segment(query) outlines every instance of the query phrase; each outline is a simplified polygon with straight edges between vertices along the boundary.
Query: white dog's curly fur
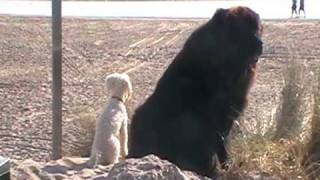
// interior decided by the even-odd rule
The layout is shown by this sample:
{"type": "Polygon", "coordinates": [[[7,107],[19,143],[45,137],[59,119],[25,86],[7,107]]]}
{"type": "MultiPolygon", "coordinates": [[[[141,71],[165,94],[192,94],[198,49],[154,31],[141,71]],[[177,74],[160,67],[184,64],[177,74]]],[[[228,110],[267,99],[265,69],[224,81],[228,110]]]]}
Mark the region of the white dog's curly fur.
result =
{"type": "Polygon", "coordinates": [[[106,105],[101,115],[96,124],[95,135],[91,151],[90,161],[89,162],[91,166],[96,166],[94,165],[101,164],[105,165],[118,162],[120,157],[124,158],[127,154],[128,150],[127,145],[128,138],[127,125],[128,121],[128,117],[126,109],[124,102],[131,96],[132,92],[132,87],[129,76],[125,74],[114,73],[106,77],[106,82],[108,93],[110,96],[106,105]]]}

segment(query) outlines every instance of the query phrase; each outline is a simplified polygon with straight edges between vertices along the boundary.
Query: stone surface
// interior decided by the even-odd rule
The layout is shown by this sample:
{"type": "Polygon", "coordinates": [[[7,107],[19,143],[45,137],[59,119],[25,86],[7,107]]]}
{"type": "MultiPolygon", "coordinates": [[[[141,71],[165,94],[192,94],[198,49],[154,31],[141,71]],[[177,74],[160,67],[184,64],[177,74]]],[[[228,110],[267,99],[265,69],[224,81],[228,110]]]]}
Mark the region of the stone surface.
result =
{"type": "Polygon", "coordinates": [[[51,161],[47,163],[40,163],[29,159],[17,164],[19,164],[13,170],[13,179],[23,180],[26,179],[36,180],[41,179],[49,180],[54,179],[86,179],[101,180],[105,179],[112,180],[166,180],[170,179],[179,180],[209,180],[209,178],[200,176],[195,173],[181,170],[175,165],[165,160],[161,160],[156,156],[151,155],[138,159],[127,159],[116,164],[112,164],[107,166],[98,166],[90,169],[87,164],[88,158],[82,158],[68,157],[55,161],[51,161]]]}
{"type": "MultiPolygon", "coordinates": [[[[11,171],[13,180],[60,180],[65,179],[80,180],[84,179],[99,180],[210,180],[210,178],[204,177],[190,171],[184,171],[180,169],[175,165],[165,160],[162,160],[153,154],[139,159],[127,159],[119,162],[119,163],[106,166],[99,165],[93,168],[88,167],[87,162],[89,158],[66,157],[58,160],[45,163],[36,162],[29,159],[22,162],[16,162],[15,166],[11,171]]],[[[242,171],[230,171],[228,172],[222,172],[216,180],[280,180],[280,178],[266,173],[254,171],[245,173],[242,171]]]]}
{"type": "MultiPolygon", "coordinates": [[[[204,180],[209,178],[202,177],[193,172],[189,172],[180,170],[177,166],[165,160],[162,160],[157,157],[158,156],[151,155],[138,159],[129,159],[125,161],[119,163],[114,166],[110,171],[106,178],[112,180],[134,180],[138,179],[149,180],[166,180],[170,179],[179,180],[204,180]]],[[[100,178],[99,176],[95,178],[98,180],[100,178]]]]}

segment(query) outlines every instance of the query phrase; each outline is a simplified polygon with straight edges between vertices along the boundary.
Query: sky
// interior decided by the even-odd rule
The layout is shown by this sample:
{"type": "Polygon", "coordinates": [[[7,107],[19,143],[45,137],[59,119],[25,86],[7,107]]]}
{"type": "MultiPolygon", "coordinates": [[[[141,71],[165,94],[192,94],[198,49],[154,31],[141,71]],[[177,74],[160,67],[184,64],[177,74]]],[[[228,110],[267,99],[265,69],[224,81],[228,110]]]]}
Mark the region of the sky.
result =
{"type": "MultiPolygon", "coordinates": [[[[123,17],[128,18],[132,17],[137,18],[199,18],[210,18],[217,8],[226,8],[239,5],[247,6],[259,13],[262,19],[286,19],[291,17],[291,0],[222,0],[220,1],[140,1],[142,2],[134,1],[115,2],[105,1],[94,2],[90,1],[73,2],[71,1],[64,1],[62,5],[62,16],[69,16],[107,18],[116,18],[123,17]]],[[[0,14],[20,15],[51,16],[51,1],[28,1],[0,0],[0,14]]],[[[306,18],[308,19],[320,19],[320,0],[305,0],[306,18]]]]}

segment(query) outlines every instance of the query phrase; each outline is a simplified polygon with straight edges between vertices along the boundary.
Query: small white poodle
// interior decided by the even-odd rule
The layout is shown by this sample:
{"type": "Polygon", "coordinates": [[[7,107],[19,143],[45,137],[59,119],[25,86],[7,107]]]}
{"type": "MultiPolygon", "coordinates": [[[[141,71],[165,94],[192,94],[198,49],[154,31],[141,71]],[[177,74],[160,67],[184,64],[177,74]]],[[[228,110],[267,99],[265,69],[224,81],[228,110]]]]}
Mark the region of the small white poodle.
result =
{"type": "Polygon", "coordinates": [[[127,154],[128,148],[127,149],[128,134],[127,125],[128,121],[128,117],[126,109],[124,102],[130,98],[132,91],[132,87],[129,76],[125,74],[114,73],[106,77],[106,82],[108,93],[110,96],[104,109],[96,124],[94,141],[93,142],[89,164],[90,166],[94,166],[98,164],[106,165],[118,162],[120,157],[124,158],[127,154]]]}

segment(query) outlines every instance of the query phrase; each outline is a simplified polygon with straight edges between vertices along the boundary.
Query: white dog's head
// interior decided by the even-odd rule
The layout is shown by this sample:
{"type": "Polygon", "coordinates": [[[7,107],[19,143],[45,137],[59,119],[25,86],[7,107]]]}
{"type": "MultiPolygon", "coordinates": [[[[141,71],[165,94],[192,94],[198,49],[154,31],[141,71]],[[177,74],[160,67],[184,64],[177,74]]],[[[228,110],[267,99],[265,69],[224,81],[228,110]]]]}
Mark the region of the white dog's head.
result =
{"type": "Polygon", "coordinates": [[[129,76],[126,74],[114,73],[109,75],[105,78],[107,89],[109,93],[110,96],[113,96],[121,98],[124,102],[129,98],[131,97],[132,91],[132,85],[129,76]]]}

